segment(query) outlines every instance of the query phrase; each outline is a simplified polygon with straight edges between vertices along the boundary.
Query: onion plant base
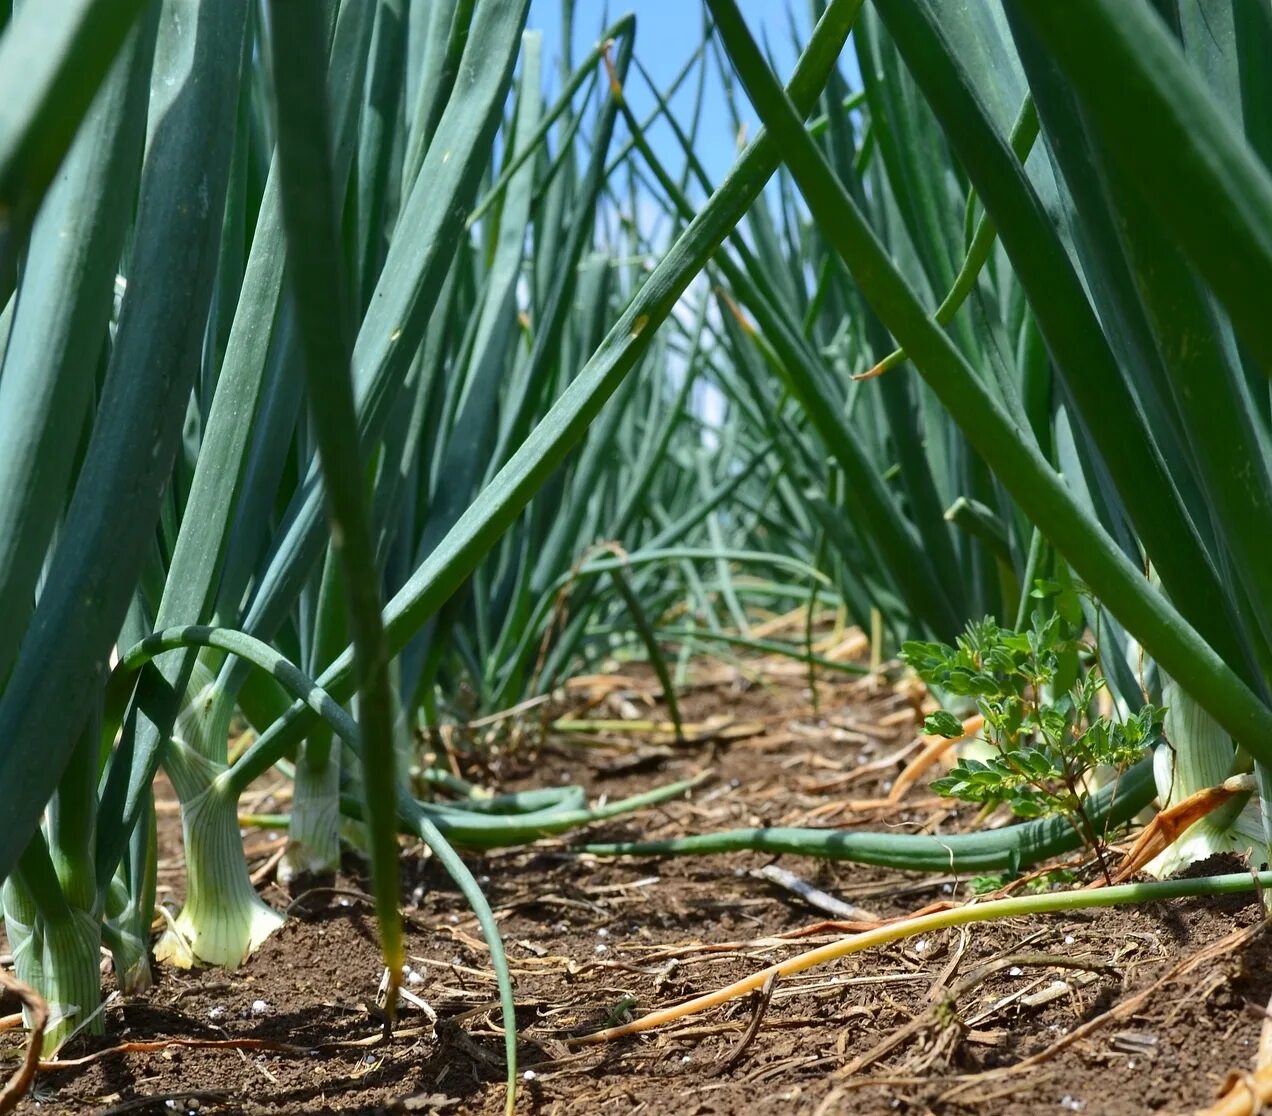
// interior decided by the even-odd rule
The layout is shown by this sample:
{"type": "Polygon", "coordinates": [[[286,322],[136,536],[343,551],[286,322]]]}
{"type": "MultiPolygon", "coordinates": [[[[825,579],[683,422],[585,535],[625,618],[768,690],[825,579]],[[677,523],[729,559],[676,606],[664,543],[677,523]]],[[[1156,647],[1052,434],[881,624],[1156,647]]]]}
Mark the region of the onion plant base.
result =
{"type": "Polygon", "coordinates": [[[147,991],[154,985],[154,975],[150,961],[150,948],[149,935],[143,938],[130,934],[120,934],[112,944],[111,953],[116,984],[125,995],[137,995],[147,991]]]}
{"type": "Polygon", "coordinates": [[[331,874],[338,868],[340,855],[340,804],[339,791],[340,769],[337,750],[333,749],[321,769],[305,762],[303,752],[295,767],[292,810],[286,847],[278,871],[280,882],[286,884],[299,877],[331,874]]]}
{"type": "MultiPolygon", "coordinates": [[[[49,924],[38,914],[21,884],[14,878],[4,885],[5,929],[12,951],[14,973],[22,983],[38,990],[48,1009],[41,1050],[43,1056],[50,1057],[77,1031],[99,1035],[104,1028],[101,1013],[101,925],[87,913],[70,907],[61,921],[49,924]]],[[[30,1025],[30,1010],[24,1009],[24,1020],[30,1025]]]]}
{"type": "Polygon", "coordinates": [[[235,969],[286,921],[283,916],[262,901],[251,883],[244,856],[234,799],[215,794],[215,785],[197,799],[183,804],[182,816],[187,877],[187,898],[182,910],[156,945],[155,960],[186,969],[198,962],[235,969]]]}

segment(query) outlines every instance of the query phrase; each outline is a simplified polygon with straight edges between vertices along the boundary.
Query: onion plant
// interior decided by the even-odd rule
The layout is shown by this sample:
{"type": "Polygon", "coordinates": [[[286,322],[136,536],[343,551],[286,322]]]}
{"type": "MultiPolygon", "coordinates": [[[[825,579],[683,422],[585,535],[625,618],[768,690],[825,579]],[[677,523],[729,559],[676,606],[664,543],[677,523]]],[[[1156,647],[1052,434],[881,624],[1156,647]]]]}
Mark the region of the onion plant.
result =
{"type": "MultiPolygon", "coordinates": [[[[1030,522],[1139,644],[1255,763],[1263,785],[1269,726],[1264,564],[1255,559],[1269,507],[1267,389],[1259,356],[1267,322],[1248,312],[1250,292],[1266,282],[1264,210],[1272,181],[1263,161],[1266,87],[1257,70],[1270,40],[1267,13],[1226,14],[1216,32],[1193,5],[1094,3],[1076,13],[1028,0],[983,6],[880,0],[863,10],[854,38],[879,159],[864,191],[855,160],[804,130],[730,0],[710,0],[722,41],[757,110],[774,135],[826,252],[912,361],[914,369],[1014,506],[1003,525],[1018,581],[1035,571],[1030,522]],[[944,324],[936,309],[955,284],[959,253],[976,249],[975,219],[982,205],[999,238],[966,309],[944,324]],[[1023,162],[1017,125],[1031,101],[1039,117],[1040,143],[1023,162]],[[1217,266],[1217,243],[1240,248],[1245,285],[1217,266]],[[1177,187],[1186,179],[1208,212],[1191,227],[1177,187]],[[1114,93],[1113,74],[1129,75],[1133,99],[1114,93]],[[1081,44],[1102,43],[1098,62],[1081,44]]],[[[899,458],[917,441],[894,422],[889,427],[899,458]]],[[[884,389],[906,370],[900,365],[855,389],[884,389]]],[[[1231,746],[1209,734],[1221,765],[1242,762],[1231,746]]],[[[874,343],[867,366],[876,365],[892,346],[874,343]]],[[[860,4],[846,0],[826,10],[855,13],[860,4]]],[[[971,487],[955,494],[986,502],[971,487]]],[[[834,397],[804,402],[823,409],[834,397]]],[[[743,305],[753,293],[738,283],[743,305]]]]}
{"type": "MultiPolygon", "coordinates": [[[[425,5],[187,0],[115,5],[67,1],[38,21],[27,4],[0,37],[5,74],[36,75],[0,113],[1,270],[16,293],[5,313],[0,393],[0,685],[0,784],[8,817],[0,839],[6,929],[19,970],[55,1007],[45,1046],[55,1049],[78,1025],[100,1028],[98,950],[106,944],[125,988],[146,984],[156,862],[152,781],[162,766],[182,803],[187,898],[159,953],[181,963],[236,965],[282,920],[251,888],[238,832],[237,801],[251,781],[280,763],[296,775],[291,861],[295,871],[332,867],[340,812],[363,819],[390,972],[402,948],[396,905],[397,831],[426,842],[477,910],[500,982],[510,1073],[516,1061],[511,988],[494,918],[454,846],[485,848],[555,833],[683,792],[685,783],[592,810],[569,788],[488,801],[473,787],[425,770],[412,777],[413,730],[463,706],[452,697],[466,684],[486,706],[511,701],[636,638],[655,649],[651,623],[673,600],[651,595],[660,565],[680,569],[700,615],[743,610],[742,562],[758,575],[798,569],[798,587],[769,589],[787,606],[805,595],[810,568],[746,545],[765,516],[772,435],[729,434],[703,462],[704,426],[683,406],[709,359],[702,345],[703,296],[660,331],[722,240],[737,225],[778,163],[771,138],[754,142],[729,178],[653,257],[644,231],[611,227],[626,157],[614,141],[636,24],[621,19],[546,99],[543,42],[525,28],[528,0],[425,5]],[[624,544],[622,561],[598,570],[590,547],[603,539],[624,544]],[[569,589],[572,611],[563,627],[540,603],[569,589]],[[235,717],[254,728],[250,745],[231,754],[226,743],[235,717]],[[740,493],[755,509],[737,521],[724,509],[740,493]],[[627,592],[595,592],[600,574],[627,592]],[[429,801],[434,782],[458,797],[429,801]]],[[[828,20],[802,57],[790,93],[810,109],[849,28],[828,20]]]]}
{"type": "MultiPolygon", "coordinates": [[[[825,127],[804,127],[730,0],[708,0],[727,59],[780,147],[785,167],[751,214],[751,236],[732,239],[713,262],[724,292],[719,345],[728,353],[730,403],[780,429],[788,467],[845,560],[842,595],[859,616],[871,603],[883,608],[896,634],[938,632],[988,610],[1019,629],[1028,622],[1038,578],[1079,579],[1098,603],[1086,617],[1102,647],[1101,664],[1124,715],[1147,698],[1173,707],[1156,761],[1156,791],[1167,804],[1253,764],[1266,793],[1269,715],[1266,566],[1257,556],[1267,531],[1269,418],[1264,316],[1251,312],[1252,291],[1267,289],[1268,89],[1262,69],[1272,38],[1266,5],[1205,15],[1194,5],[1098,2],[1075,9],[1024,0],[970,6],[933,0],[841,0],[814,10],[853,19],[859,100],[837,72],[824,89],[825,127]],[[948,579],[938,594],[925,581],[934,557],[948,579]]],[[[620,851],[686,851],[747,847],[921,865],[923,852],[914,842],[882,835],[766,830],[711,834],[620,851]]],[[[1197,828],[1158,868],[1216,849],[1251,847],[1251,810],[1239,799],[1197,828]]],[[[689,206],[648,146],[642,151],[670,210],[689,206]]],[[[1125,786],[1140,807],[1153,796],[1145,759],[1125,786]]],[[[1029,848],[1030,825],[1003,834],[1029,848]]]]}
{"type": "MultiPolygon", "coordinates": [[[[731,0],[707,0],[714,26],[668,89],[647,83],[633,16],[602,28],[594,49],[551,74],[549,46],[526,23],[530,0],[63,1],[20,5],[0,36],[0,670],[0,880],[15,966],[51,1003],[50,1049],[81,1025],[100,1026],[98,956],[105,943],[125,988],[146,984],[155,869],[154,780],[162,767],[182,804],[187,899],[159,951],[175,962],[238,965],[282,920],[251,887],[239,835],[239,797],[273,768],[295,777],[289,826],[286,872],[328,872],[339,863],[342,815],[361,820],[390,974],[401,968],[396,869],[400,833],[427,843],[478,913],[501,987],[509,1067],[516,1062],[511,987],[493,916],[458,851],[529,841],[683,792],[683,783],[593,810],[569,787],[495,798],[420,761],[417,733],[513,705],[616,653],[648,656],[678,722],[665,647],[782,649],[821,669],[810,638],[777,644],[752,629],[757,617],[825,601],[889,636],[946,642],[989,612],[1006,628],[1028,624],[1039,580],[1085,584],[1106,678],[1122,709],[1167,703],[1166,748],[1091,799],[1091,824],[1119,821],[1250,765],[1270,792],[1272,585],[1261,544],[1270,532],[1269,326],[1259,296],[1272,285],[1272,91],[1259,68],[1272,47],[1272,19],[1261,2],[1203,15],[1190,3],[904,0],[816,0],[817,24],[783,90],[731,0]],[[766,126],[717,184],[694,154],[710,73],[740,123],[735,74],[766,126]],[[639,119],[630,93],[649,84],[655,111],[639,119]],[[653,229],[634,216],[652,198],[666,219],[653,229]],[[685,86],[695,107],[679,118],[667,106],[685,86]],[[672,147],[649,140],[658,119],[671,122],[672,147]],[[851,30],[856,67],[838,66],[851,30]]],[[[952,838],[767,830],[688,838],[656,849],[763,848],[936,869],[1010,870],[1077,843],[1063,818],[952,838]]],[[[1190,848],[1268,846],[1270,810],[1239,802],[1190,835],[1190,848]]]]}

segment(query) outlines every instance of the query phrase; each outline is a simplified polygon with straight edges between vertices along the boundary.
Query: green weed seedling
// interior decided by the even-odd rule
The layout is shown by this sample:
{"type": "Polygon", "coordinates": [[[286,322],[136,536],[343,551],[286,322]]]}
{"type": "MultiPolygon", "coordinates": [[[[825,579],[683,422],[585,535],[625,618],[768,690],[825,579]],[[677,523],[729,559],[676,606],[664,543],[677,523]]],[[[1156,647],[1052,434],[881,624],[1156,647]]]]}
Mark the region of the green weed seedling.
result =
{"type": "MultiPolygon", "coordinates": [[[[1002,627],[990,617],[970,624],[953,646],[935,642],[907,642],[900,656],[930,686],[951,698],[970,698],[984,719],[983,738],[993,753],[985,759],[962,756],[949,774],[930,784],[935,793],[988,807],[1004,803],[1021,818],[1059,817],[1068,821],[1091,849],[1099,853],[1104,835],[1093,824],[1087,805],[1087,787],[1097,771],[1108,767],[1120,774],[1141,757],[1161,731],[1164,709],[1148,704],[1121,720],[1098,713],[1098,696],[1105,684],[1095,644],[1087,641],[1075,614],[1060,606],[1048,615],[1035,609],[1030,629],[1018,632],[1002,627]]],[[[963,735],[962,721],[944,708],[926,718],[925,732],[953,738],[963,735]]]]}

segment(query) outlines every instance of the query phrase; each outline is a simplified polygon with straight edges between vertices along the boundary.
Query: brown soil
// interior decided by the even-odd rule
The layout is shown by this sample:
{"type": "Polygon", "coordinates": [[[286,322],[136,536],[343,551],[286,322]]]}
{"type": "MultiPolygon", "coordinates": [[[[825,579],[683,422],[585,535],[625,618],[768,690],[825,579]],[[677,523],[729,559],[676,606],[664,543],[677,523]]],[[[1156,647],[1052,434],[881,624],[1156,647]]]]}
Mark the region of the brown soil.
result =
{"type": "MultiPolygon", "coordinates": [[[[824,929],[796,939],[776,936],[816,926],[822,914],[752,873],[775,859],[755,854],[613,861],[571,856],[568,840],[466,858],[482,880],[503,929],[516,981],[522,1074],[518,1111],[541,1113],[1043,1113],[1132,1114],[1188,1111],[1211,1102],[1230,1068],[1251,1069],[1272,985],[1268,939],[1258,936],[1258,901],[1252,896],[1012,921],[945,932],[850,957],[777,983],[761,1016],[754,998],[603,1047],[571,1047],[568,1037],[624,1016],[681,1001],[835,937],[824,929]],[[1077,1040],[1028,1068],[1012,1068],[1097,1019],[1077,1040]],[[954,1014],[941,994],[963,985],[954,1014]],[[1089,966],[1059,969],[1052,957],[1089,966]]],[[[42,1074],[18,1113],[99,1112],[293,1113],[398,1111],[496,1114],[503,1110],[502,1038],[487,950],[461,896],[432,861],[416,846],[403,852],[412,990],[438,1014],[438,1027],[407,1005],[394,1038],[383,1044],[374,1003],[382,971],[365,883],[352,860],[340,878],[295,899],[271,881],[262,894],[277,907],[295,902],[290,922],[237,972],[161,970],[151,993],[110,1003],[105,1037],[77,1041],[65,1058],[161,1039],[263,1039],[303,1048],[291,1054],[231,1045],[108,1052],[84,1067],[42,1074]]],[[[786,672],[759,686],[733,671],[720,671],[682,698],[687,721],[724,713],[758,731],[735,739],[669,747],[647,736],[621,746],[558,736],[491,773],[508,788],[574,781],[613,799],[711,766],[714,777],[689,798],[590,831],[593,838],[664,836],[755,824],[846,824],[955,831],[961,819],[917,791],[905,811],[846,813],[844,802],[882,795],[902,764],[850,782],[848,775],[912,740],[916,724],[906,699],[859,682],[821,683],[820,713],[811,711],[803,677],[786,672]]],[[[968,881],[784,857],[777,863],[824,890],[885,917],[968,892],[968,881]]],[[[163,814],[165,894],[180,897],[179,827],[170,809],[163,814]]],[[[652,715],[639,680],[592,710],[593,716],[652,715]]],[[[255,867],[266,864],[278,838],[255,832],[246,839],[255,867]]],[[[21,1036],[0,1033],[4,1070],[11,1069],[21,1036]]],[[[253,805],[270,809],[269,787],[253,805]]]]}

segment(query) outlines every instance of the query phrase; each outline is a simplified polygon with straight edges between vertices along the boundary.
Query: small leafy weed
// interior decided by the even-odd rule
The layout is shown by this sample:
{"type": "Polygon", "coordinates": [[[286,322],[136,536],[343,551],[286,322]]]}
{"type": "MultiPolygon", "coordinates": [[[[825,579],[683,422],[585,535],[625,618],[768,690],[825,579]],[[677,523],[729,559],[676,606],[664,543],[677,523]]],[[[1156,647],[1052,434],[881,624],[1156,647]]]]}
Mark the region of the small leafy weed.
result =
{"type": "MultiPolygon", "coordinates": [[[[1020,818],[1061,817],[1070,822],[1093,851],[1100,852],[1102,834],[1095,832],[1085,806],[1085,780],[1097,768],[1108,766],[1120,772],[1139,759],[1160,734],[1164,710],[1150,704],[1118,721],[1099,712],[1098,697],[1105,685],[1096,645],[1087,641],[1075,592],[1041,582],[1039,593],[1058,596],[1057,604],[1048,613],[1036,608],[1030,629],[1018,632],[1000,626],[991,618],[971,623],[953,647],[938,642],[908,642],[900,655],[927,684],[946,694],[970,698],[984,719],[983,737],[995,753],[986,760],[962,757],[948,775],[930,784],[936,793],[989,807],[1003,802],[1020,818]]],[[[962,721],[946,709],[928,716],[924,731],[952,738],[963,735],[962,721]]]]}

